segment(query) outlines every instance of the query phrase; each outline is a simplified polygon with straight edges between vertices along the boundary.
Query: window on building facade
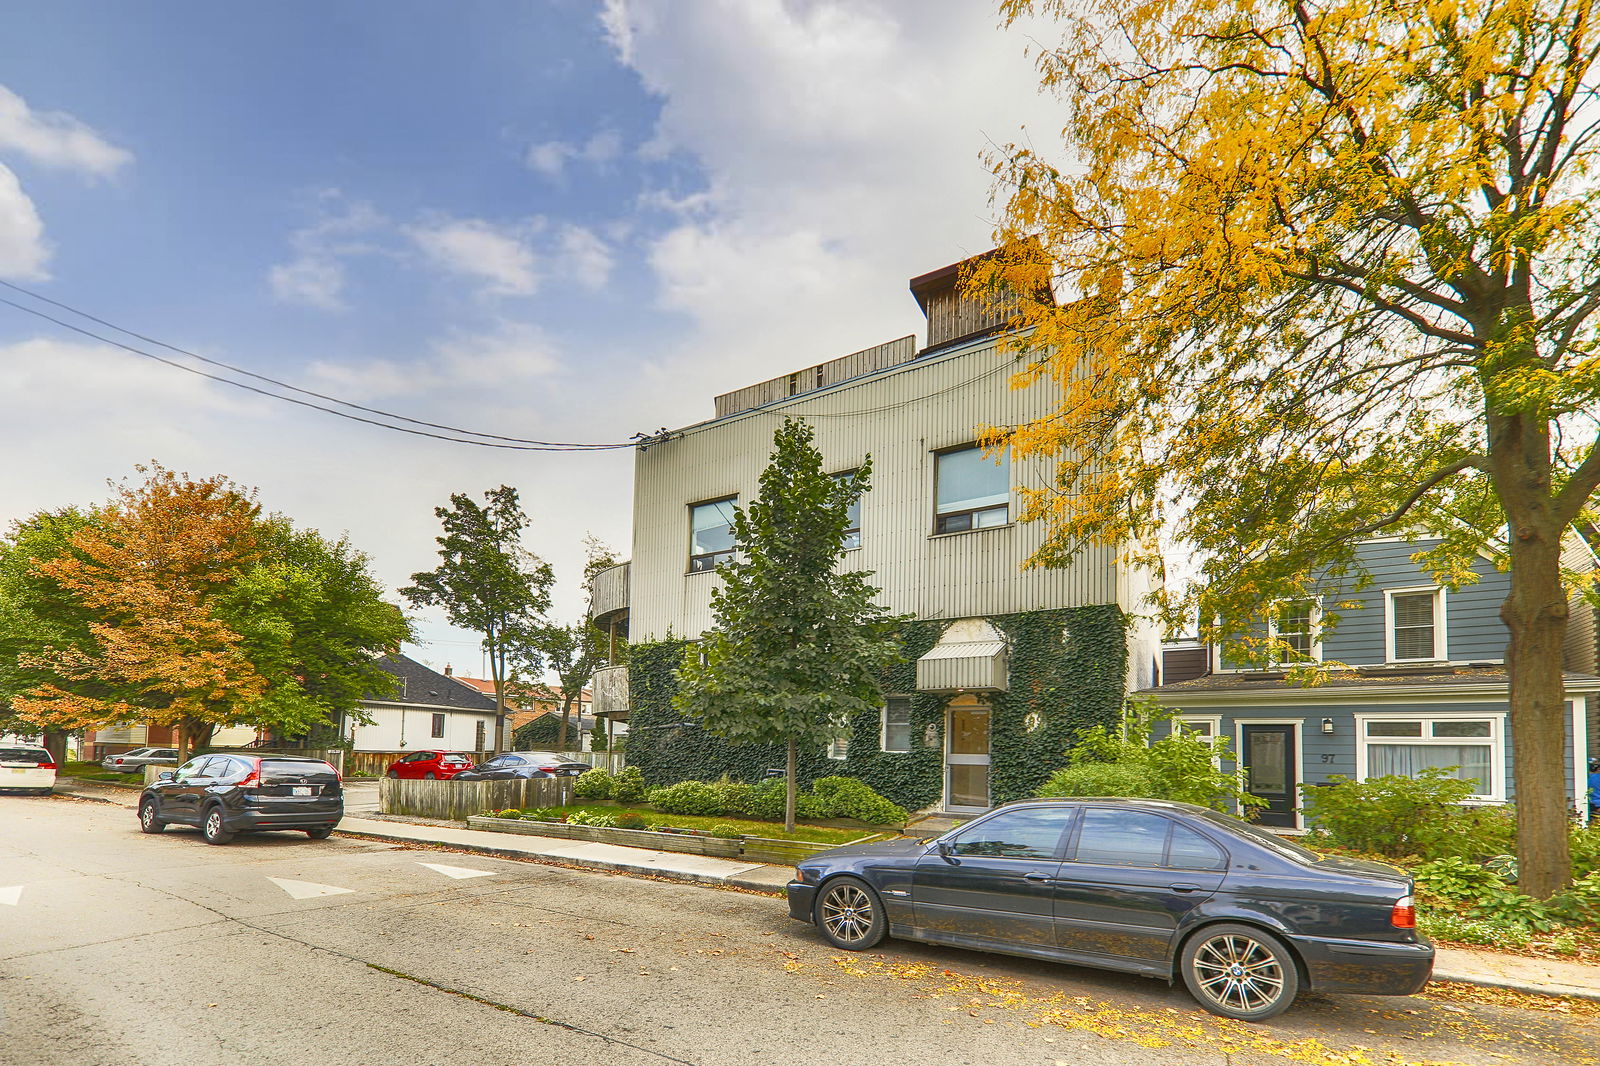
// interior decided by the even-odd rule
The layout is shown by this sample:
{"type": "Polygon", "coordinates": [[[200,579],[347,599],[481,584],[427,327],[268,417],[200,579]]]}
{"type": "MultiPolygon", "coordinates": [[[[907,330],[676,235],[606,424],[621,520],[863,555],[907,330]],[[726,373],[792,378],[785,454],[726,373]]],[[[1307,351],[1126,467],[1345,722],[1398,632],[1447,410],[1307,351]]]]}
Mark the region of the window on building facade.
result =
{"type": "MultiPolygon", "coordinates": [[[[858,496],[851,504],[848,511],[847,525],[842,546],[845,550],[853,549],[861,547],[861,497],[858,496]]],[[[836,478],[847,478],[856,471],[846,471],[832,476],[836,478]]]]}
{"type": "Polygon", "coordinates": [[[935,454],[935,533],[959,532],[1005,525],[1009,520],[1009,494],[1010,490],[1009,453],[1003,451],[997,461],[986,457],[981,448],[974,446],[935,454]]]}
{"type": "Polygon", "coordinates": [[[717,565],[732,558],[734,546],[733,524],[735,496],[696,505],[690,507],[691,547],[689,565],[690,573],[714,570],[717,565]]]}
{"type": "MultiPolygon", "coordinates": [[[[846,732],[835,737],[826,748],[825,754],[829,759],[838,760],[843,760],[847,758],[850,745],[850,735],[846,732]]],[[[847,730],[850,724],[848,716],[841,715],[834,723],[836,727],[842,730],[847,730]]]]}
{"type": "Polygon", "coordinates": [[[1436,589],[1386,591],[1388,613],[1389,661],[1439,660],[1447,657],[1443,645],[1442,591],[1436,589]]]}
{"type": "Polygon", "coordinates": [[[911,696],[888,696],[882,712],[882,751],[901,753],[912,751],[911,696]]]}
{"type": "Polygon", "coordinates": [[[474,750],[478,751],[482,751],[486,750],[486,723],[480,719],[476,724],[474,750]]]}
{"type": "Polygon", "coordinates": [[[444,713],[433,713],[431,716],[431,738],[443,738],[445,734],[445,719],[446,717],[444,713]]]}
{"type": "Polygon", "coordinates": [[[1361,779],[1391,776],[1413,778],[1427,768],[1452,768],[1450,776],[1475,782],[1474,797],[1493,801],[1504,797],[1501,779],[1504,762],[1503,715],[1476,718],[1430,718],[1418,716],[1362,717],[1358,731],[1361,748],[1361,779]]]}
{"type": "Polygon", "coordinates": [[[1293,601],[1278,605],[1269,619],[1268,628],[1269,638],[1277,642],[1273,648],[1274,659],[1284,662],[1321,661],[1320,607],[1316,601],[1310,599],[1293,601]]]}

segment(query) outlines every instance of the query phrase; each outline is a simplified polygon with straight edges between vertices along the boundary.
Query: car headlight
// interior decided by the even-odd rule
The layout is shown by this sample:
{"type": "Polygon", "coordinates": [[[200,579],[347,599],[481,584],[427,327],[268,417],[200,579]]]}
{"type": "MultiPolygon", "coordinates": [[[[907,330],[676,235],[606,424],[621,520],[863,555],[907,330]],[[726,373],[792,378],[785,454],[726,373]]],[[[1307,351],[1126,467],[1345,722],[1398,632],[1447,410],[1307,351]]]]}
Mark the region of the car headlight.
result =
{"type": "Polygon", "coordinates": [[[810,868],[796,865],[794,869],[795,878],[803,883],[816,884],[820,877],[820,871],[815,868],[810,868]]]}

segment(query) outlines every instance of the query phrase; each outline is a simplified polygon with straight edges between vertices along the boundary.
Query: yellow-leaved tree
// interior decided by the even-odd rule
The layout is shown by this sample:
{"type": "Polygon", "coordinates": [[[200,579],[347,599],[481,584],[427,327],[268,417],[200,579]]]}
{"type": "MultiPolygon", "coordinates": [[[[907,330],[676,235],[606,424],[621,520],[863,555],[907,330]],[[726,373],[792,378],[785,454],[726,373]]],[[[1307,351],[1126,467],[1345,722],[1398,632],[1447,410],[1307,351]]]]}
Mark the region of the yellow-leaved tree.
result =
{"type": "Polygon", "coordinates": [[[1464,581],[1472,554],[1489,551],[1511,571],[1505,603],[1521,885],[1537,897],[1555,893],[1570,879],[1563,737],[1562,650],[1571,597],[1593,579],[1562,571],[1563,542],[1588,522],[1600,477],[1599,229],[1596,224],[1599,0],[1426,0],[1405,4],[1279,0],[1004,0],[1003,17],[1050,24],[1035,55],[1044,85],[1063,105],[1062,151],[1014,145],[993,153],[1002,253],[978,265],[970,283],[1025,293],[1049,284],[1073,294],[1059,305],[1023,304],[1017,313],[1020,386],[1053,381],[1062,401],[1050,418],[991,432],[1023,455],[1054,457],[1058,477],[1025,500],[1025,515],[1048,523],[1050,535],[1035,564],[1062,563],[1086,542],[1125,543],[1163,524],[1204,563],[1188,601],[1216,637],[1238,639],[1270,604],[1309,596],[1317,573],[1359,571],[1353,544],[1378,531],[1443,537],[1418,560],[1448,584],[1464,581]]]}

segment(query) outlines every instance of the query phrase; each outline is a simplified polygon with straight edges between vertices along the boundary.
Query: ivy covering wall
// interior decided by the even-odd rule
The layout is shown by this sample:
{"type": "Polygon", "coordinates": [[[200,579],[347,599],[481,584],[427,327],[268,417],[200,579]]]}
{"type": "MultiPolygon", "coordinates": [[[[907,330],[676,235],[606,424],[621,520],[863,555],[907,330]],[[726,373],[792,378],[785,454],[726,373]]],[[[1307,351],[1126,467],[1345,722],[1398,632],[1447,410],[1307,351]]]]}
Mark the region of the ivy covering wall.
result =
{"type": "MultiPolygon", "coordinates": [[[[1126,620],[1117,606],[1106,605],[1015,614],[987,619],[1009,639],[1010,691],[982,694],[991,709],[991,798],[996,803],[1029,796],[1053,769],[1061,767],[1080,730],[1096,724],[1115,724],[1123,699],[1127,667],[1126,620]]],[[[630,647],[629,761],[652,784],[726,776],[752,782],[783,766],[783,749],[775,745],[731,745],[672,710],[677,668],[688,642],[673,639],[630,647]]],[[[831,760],[820,750],[800,753],[799,768],[802,786],[817,777],[840,773],[857,777],[893,801],[914,810],[941,803],[945,709],[948,695],[915,693],[915,661],[936,643],[947,622],[915,621],[902,630],[905,661],[885,677],[884,693],[912,695],[912,751],[900,753],[881,752],[881,719],[876,712],[857,716],[851,723],[848,759],[831,760]]]]}

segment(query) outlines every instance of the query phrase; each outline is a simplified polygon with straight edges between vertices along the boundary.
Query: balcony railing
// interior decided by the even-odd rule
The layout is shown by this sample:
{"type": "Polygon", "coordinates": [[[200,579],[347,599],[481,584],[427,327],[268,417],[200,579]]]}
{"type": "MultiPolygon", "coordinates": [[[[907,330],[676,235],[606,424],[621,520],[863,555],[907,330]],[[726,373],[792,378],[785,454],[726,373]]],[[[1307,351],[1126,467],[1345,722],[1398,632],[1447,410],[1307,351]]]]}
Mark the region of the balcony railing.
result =
{"type": "Polygon", "coordinates": [[[601,571],[593,577],[590,612],[591,621],[603,628],[615,622],[625,619],[629,606],[629,563],[625,562],[601,571]]]}
{"type": "Polygon", "coordinates": [[[591,680],[593,696],[592,710],[598,716],[623,721],[627,719],[629,708],[629,676],[627,666],[611,666],[598,669],[591,680]]]}

